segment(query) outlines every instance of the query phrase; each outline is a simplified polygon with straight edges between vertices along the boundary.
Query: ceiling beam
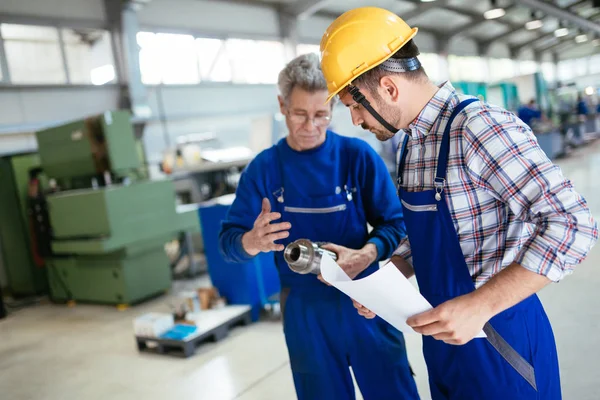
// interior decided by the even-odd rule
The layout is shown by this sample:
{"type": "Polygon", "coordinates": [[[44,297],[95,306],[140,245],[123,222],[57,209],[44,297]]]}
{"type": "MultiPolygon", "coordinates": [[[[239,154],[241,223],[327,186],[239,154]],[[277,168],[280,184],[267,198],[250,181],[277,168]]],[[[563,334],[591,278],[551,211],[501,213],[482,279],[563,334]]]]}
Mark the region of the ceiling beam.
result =
{"type": "Polygon", "coordinates": [[[335,0],[298,0],[295,2],[290,4],[283,7],[282,11],[297,17],[300,19],[305,19],[313,15],[324,8],[331,4],[335,2],[335,0]]]}
{"type": "Polygon", "coordinates": [[[525,42],[514,46],[510,46],[511,48],[517,50],[515,51],[520,51],[525,48],[528,47],[532,46],[537,42],[541,40],[546,39],[553,37],[554,37],[554,33],[552,32],[540,36],[534,39],[525,42]]]}
{"type": "Polygon", "coordinates": [[[416,8],[403,14],[399,16],[406,21],[417,18],[428,11],[433,9],[443,7],[449,4],[449,0],[441,0],[439,1],[415,3],[416,4],[416,8]]]}
{"type": "Polygon", "coordinates": [[[530,7],[530,8],[542,11],[548,15],[554,16],[560,20],[566,20],[586,30],[593,31],[600,34],[600,24],[591,21],[569,11],[558,7],[552,4],[538,0],[515,0],[523,5],[530,7]]]}

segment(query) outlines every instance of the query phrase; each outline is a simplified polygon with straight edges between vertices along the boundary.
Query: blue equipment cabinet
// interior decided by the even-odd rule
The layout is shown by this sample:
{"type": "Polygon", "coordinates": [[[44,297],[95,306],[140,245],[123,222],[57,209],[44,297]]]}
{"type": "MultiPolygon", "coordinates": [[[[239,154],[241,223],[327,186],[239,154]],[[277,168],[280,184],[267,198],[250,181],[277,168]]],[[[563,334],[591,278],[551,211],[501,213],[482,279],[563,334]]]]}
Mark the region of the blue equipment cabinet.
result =
{"type": "Polygon", "coordinates": [[[226,262],[219,252],[218,235],[222,222],[226,217],[234,195],[229,195],[219,199],[214,199],[199,206],[199,216],[209,274],[213,285],[219,291],[220,295],[226,298],[228,304],[239,304],[250,305],[252,309],[252,317],[254,321],[258,320],[261,310],[265,305],[279,302],[278,297],[280,290],[280,283],[278,273],[272,253],[260,253],[251,262],[237,264],[226,262]]]}

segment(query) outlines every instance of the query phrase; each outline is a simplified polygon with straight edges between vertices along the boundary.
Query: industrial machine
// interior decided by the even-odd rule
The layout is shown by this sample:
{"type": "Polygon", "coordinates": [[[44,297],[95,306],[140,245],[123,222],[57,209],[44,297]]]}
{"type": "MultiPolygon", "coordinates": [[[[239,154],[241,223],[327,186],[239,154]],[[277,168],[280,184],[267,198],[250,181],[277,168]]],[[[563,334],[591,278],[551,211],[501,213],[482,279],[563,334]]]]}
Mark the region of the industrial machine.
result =
{"type": "MultiPolygon", "coordinates": [[[[30,173],[26,200],[13,207],[23,212],[24,226],[29,226],[29,249],[23,249],[34,261],[43,258],[43,267],[34,262],[33,271],[47,277],[48,288],[54,300],[74,300],[112,304],[132,304],[166,291],[171,285],[170,263],[164,249],[165,243],[183,231],[199,231],[198,210],[187,207],[177,210],[173,183],[169,180],[149,181],[143,169],[141,149],[136,142],[128,111],[116,111],[36,132],[39,154],[39,172],[56,184],[32,186],[32,170],[21,171],[20,175],[30,173]],[[22,209],[26,203],[27,213],[22,209]]],[[[8,259],[7,266],[11,289],[14,284],[13,275],[24,275],[23,281],[37,282],[24,274],[31,262],[15,263],[8,259]]]]}

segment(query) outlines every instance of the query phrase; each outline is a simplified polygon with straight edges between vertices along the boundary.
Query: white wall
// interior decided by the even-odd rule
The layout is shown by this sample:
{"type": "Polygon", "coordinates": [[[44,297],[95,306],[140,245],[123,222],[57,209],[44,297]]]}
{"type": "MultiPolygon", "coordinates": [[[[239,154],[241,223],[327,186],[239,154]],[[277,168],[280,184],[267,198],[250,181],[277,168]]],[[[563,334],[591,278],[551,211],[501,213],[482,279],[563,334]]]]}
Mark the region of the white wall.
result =
{"type": "Polygon", "coordinates": [[[0,139],[0,155],[20,151],[29,151],[36,149],[35,140],[31,132],[37,129],[68,120],[76,119],[118,108],[119,88],[115,86],[91,87],[62,87],[50,86],[48,87],[36,87],[4,88],[0,89],[0,139]]]}
{"type": "Polygon", "coordinates": [[[156,27],[171,27],[181,30],[190,30],[215,35],[233,36],[237,37],[251,35],[275,38],[279,37],[279,28],[277,14],[273,9],[265,6],[255,5],[234,4],[225,2],[194,0],[153,0],[146,5],[138,12],[141,29],[156,27]]]}
{"type": "Polygon", "coordinates": [[[104,0],[2,0],[0,3],[0,13],[4,13],[14,15],[38,17],[65,18],[75,18],[101,21],[105,20],[104,0]]]}

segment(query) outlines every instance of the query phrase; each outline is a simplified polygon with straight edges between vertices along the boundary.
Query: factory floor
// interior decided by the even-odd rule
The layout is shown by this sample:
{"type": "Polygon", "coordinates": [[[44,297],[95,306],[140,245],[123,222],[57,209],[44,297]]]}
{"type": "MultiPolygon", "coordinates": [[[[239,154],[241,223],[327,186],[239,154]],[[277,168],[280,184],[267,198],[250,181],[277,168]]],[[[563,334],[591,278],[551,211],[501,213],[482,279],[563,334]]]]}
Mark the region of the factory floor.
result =
{"type": "MultiPolygon", "coordinates": [[[[147,311],[168,311],[168,297],[165,296],[124,311],[110,307],[83,305],[71,307],[47,304],[28,308],[12,314],[0,323],[0,398],[10,400],[105,400],[142,399],[151,400],[180,399],[233,400],[286,400],[295,398],[287,353],[280,323],[276,318],[233,330],[228,338],[216,344],[208,344],[199,348],[195,356],[189,359],[138,353],[132,334],[132,318],[147,311]]],[[[541,297],[554,328],[559,352],[564,400],[598,400],[600,341],[600,273],[596,267],[600,261],[600,245],[596,245],[589,257],[570,278],[542,290],[541,297]]],[[[600,220],[600,140],[584,148],[575,150],[569,157],[557,162],[587,200],[595,216],[600,220]]],[[[427,383],[427,374],[421,352],[420,336],[408,335],[407,342],[410,361],[416,373],[416,379],[423,399],[430,399],[427,383]]]]}

